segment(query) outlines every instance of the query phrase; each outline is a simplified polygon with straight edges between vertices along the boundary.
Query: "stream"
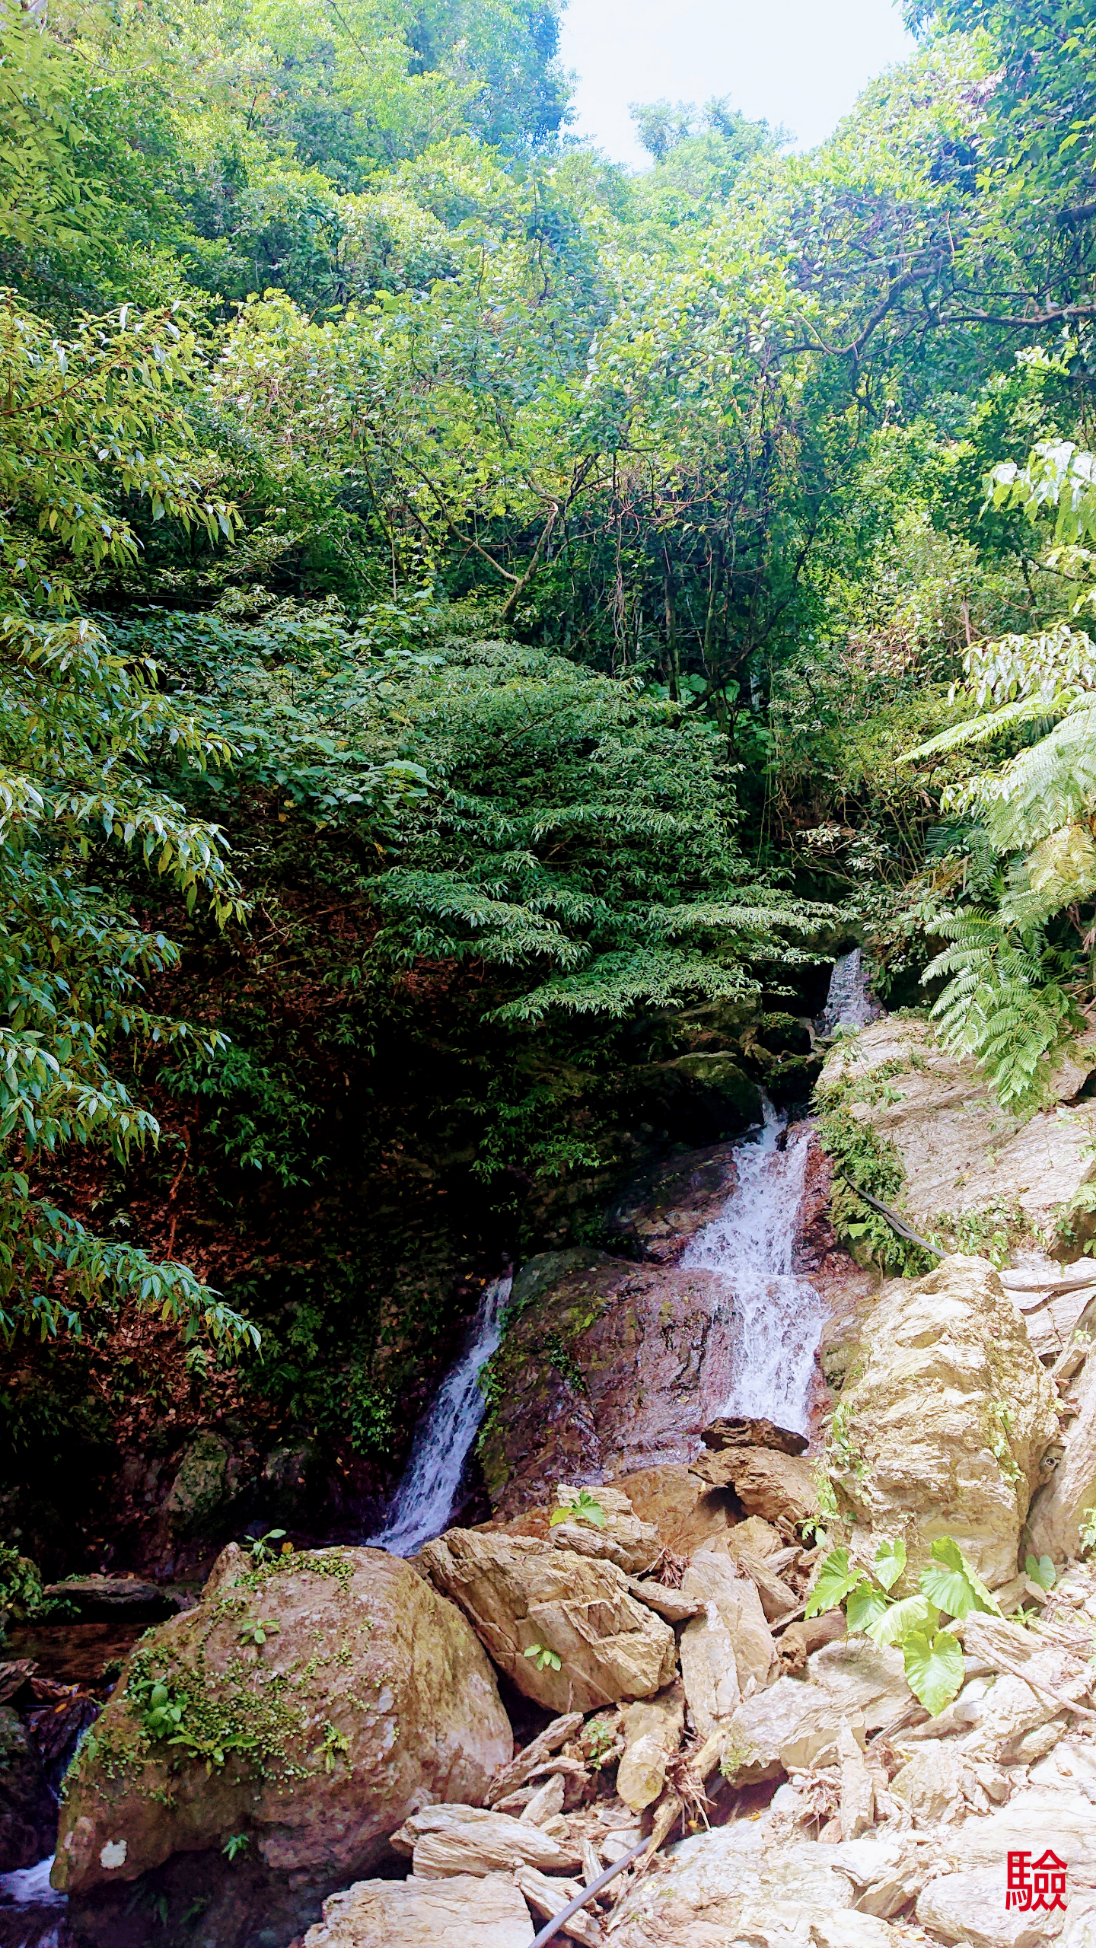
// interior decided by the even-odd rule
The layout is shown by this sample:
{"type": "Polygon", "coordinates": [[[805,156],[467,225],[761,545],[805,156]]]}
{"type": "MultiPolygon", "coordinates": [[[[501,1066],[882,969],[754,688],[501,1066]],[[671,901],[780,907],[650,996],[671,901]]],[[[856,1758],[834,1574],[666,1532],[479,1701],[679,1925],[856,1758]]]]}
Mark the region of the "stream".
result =
{"type": "Polygon", "coordinates": [[[793,1431],[805,1432],[815,1353],[823,1318],[823,1305],[809,1280],[792,1272],[792,1260],[809,1147],[810,1125],[802,1124],[794,1137],[780,1148],[788,1120],[764,1095],[762,1132],[736,1147],[737,1185],[719,1215],[694,1236],[681,1261],[683,1269],[707,1269],[732,1286],[736,1324],[730,1391],[721,1411],[727,1414],[765,1418],[793,1431]]]}
{"type": "MultiPolygon", "coordinates": [[[[707,1269],[732,1287],[736,1340],[732,1353],[730,1390],[722,1412],[768,1419],[790,1430],[806,1432],[815,1353],[823,1320],[823,1304],[809,1280],[793,1272],[792,1260],[810,1142],[810,1124],[804,1122],[786,1142],[787,1117],[763,1095],[763,1124],[735,1146],[736,1186],[720,1213],[693,1238],[681,1262],[684,1269],[707,1269]]],[[[394,1493],[384,1525],[366,1543],[406,1558],[448,1526],[466,1459],[482,1421],[486,1403],[478,1381],[483,1367],[500,1343],[512,1279],[507,1274],[486,1287],[464,1350],[419,1424],[405,1471],[394,1493]]],[[[828,1035],[840,1026],[861,1027],[880,1012],[868,989],[861,951],[857,948],[834,963],[820,1028],[828,1035]]]]}
{"type": "Polygon", "coordinates": [[[503,1314],[512,1286],[512,1274],[506,1274],[486,1286],[463,1354],[443,1382],[433,1402],[417,1428],[404,1474],[393,1496],[384,1528],[367,1539],[366,1546],[381,1548],[400,1556],[410,1556],[445,1529],[456,1497],[464,1464],[486,1410],[486,1399],[478,1383],[481,1370],[501,1342],[503,1314]]]}

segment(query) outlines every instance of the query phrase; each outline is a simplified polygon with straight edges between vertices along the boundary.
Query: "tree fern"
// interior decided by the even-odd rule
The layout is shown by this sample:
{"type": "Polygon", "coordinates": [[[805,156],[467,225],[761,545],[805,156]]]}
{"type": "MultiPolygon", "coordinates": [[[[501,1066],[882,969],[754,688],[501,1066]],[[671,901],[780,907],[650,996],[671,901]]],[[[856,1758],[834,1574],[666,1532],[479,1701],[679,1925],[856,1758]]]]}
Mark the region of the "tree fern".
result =
{"type": "MultiPolygon", "coordinates": [[[[1057,1053],[1083,1020],[1075,995],[1062,985],[1046,930],[1064,913],[1090,946],[1095,928],[1081,916],[1096,894],[1096,645],[1084,630],[1065,620],[1037,636],[1011,636],[970,646],[965,660],[966,690],[976,713],[906,755],[920,761],[1008,736],[1036,736],[1002,763],[977,771],[942,794],[943,810],[978,822],[991,852],[1007,863],[997,910],[967,909],[934,921],[935,931],[951,944],[930,964],[924,979],[951,976],[933,1011],[947,1046],[972,1055],[984,1066],[1003,1105],[1033,1100],[1057,1053]]],[[[988,498],[995,507],[1019,509],[1034,521],[1055,513],[1054,542],[1046,564],[1081,584],[1072,617],[1096,610],[1096,552],[1086,544],[1096,540],[1096,457],[1065,441],[1037,447],[1024,470],[1005,462],[989,477],[988,498]]]]}

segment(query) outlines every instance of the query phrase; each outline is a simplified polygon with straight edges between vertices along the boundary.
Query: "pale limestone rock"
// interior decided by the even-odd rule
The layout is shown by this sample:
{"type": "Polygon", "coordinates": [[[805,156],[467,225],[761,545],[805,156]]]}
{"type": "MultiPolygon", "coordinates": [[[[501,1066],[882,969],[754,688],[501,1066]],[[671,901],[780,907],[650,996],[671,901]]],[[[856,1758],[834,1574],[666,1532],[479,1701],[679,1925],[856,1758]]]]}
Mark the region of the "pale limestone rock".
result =
{"type": "Polygon", "coordinates": [[[1043,1454],[1059,1428],[1053,1387],[1029,1345],[1023,1321],[987,1260],[952,1255],[922,1279],[888,1281],[863,1324],[859,1375],[841,1394],[842,1438],[852,1459],[834,1478],[845,1513],[870,1551],[875,1536],[903,1534],[913,1565],[923,1558],[933,1538],[952,1535],[991,1586],[1014,1577],[1021,1531],[1043,1454]]]}
{"type": "Polygon", "coordinates": [[[763,1689],[775,1673],[775,1649],[759,1593],[751,1580],[736,1574],[728,1558],[713,1550],[701,1550],[694,1555],[685,1572],[680,1592],[683,1598],[695,1600],[706,1608],[714,1602],[731,1637],[739,1686],[743,1696],[750,1695],[750,1688],[763,1689]]]}
{"type": "Polygon", "coordinates": [[[629,1576],[628,1587],[633,1595],[653,1609],[666,1620],[671,1623],[683,1622],[696,1615],[702,1606],[697,1602],[685,1599],[680,1590],[661,1584],[652,1578],[636,1579],[629,1576]]]}
{"type": "Polygon", "coordinates": [[[808,1679],[828,1696],[834,1725],[847,1716],[861,1716],[869,1733],[887,1725],[912,1701],[901,1651],[893,1647],[877,1645],[865,1636],[859,1635],[830,1642],[807,1658],[808,1679]]]}
{"type": "Polygon", "coordinates": [[[772,1524],[755,1515],[751,1515],[731,1529],[724,1541],[710,1545],[725,1547],[727,1554],[736,1559],[743,1548],[764,1558],[777,1554],[786,1547],[786,1540],[772,1524]]]}
{"type": "Polygon", "coordinates": [[[523,1808],[519,1816],[522,1822],[541,1825],[562,1812],[565,1793],[564,1775],[557,1773],[550,1776],[533,1794],[523,1808]]]}
{"type": "MultiPolygon", "coordinates": [[[[1025,1122],[1002,1111],[973,1063],[950,1056],[937,1046],[930,1023],[889,1017],[866,1026],[855,1039],[835,1046],[823,1070],[822,1083],[835,1081],[847,1068],[866,1078],[885,1063],[899,1062],[904,1070],[889,1077],[891,1101],[852,1104],[855,1115],[897,1145],[906,1175],[900,1204],[916,1229],[939,1224],[943,1215],[988,1210],[1018,1203],[1028,1220],[1050,1232],[1052,1243],[1061,1233],[1063,1209],[1079,1187],[1091,1179],[1095,1164],[1085,1153],[1096,1134],[1096,1102],[1087,1101],[1059,1116],[1052,1105],[1025,1122]]],[[[1074,1092],[1079,1065],[1075,1062],[1055,1078],[1063,1097],[1074,1092]]],[[[1091,1067],[1091,1037],[1084,1060],[1091,1067]]]]}
{"type": "Polygon", "coordinates": [[[1082,1791],[1026,1789],[1015,1794],[1008,1804],[984,1817],[967,1819],[961,1827],[949,1829],[943,1837],[949,1870],[957,1872],[991,1869],[1000,1872],[1008,1851],[1028,1851],[1038,1859],[1049,1845],[1067,1864],[1070,1901],[1083,1890],[1096,1888],[1096,1806],[1082,1791]]]}
{"type": "Polygon", "coordinates": [[[362,1881],[328,1898],[323,1905],[323,1921],[308,1929],[303,1948],[472,1948],[527,1948],[535,1931],[525,1899],[509,1875],[493,1874],[483,1877],[458,1876],[444,1881],[362,1881]]]}
{"type": "Polygon", "coordinates": [[[583,1713],[571,1712],[556,1718],[514,1758],[495,1775],[485,1796],[485,1804],[492,1805],[521,1786],[571,1738],[583,1728],[583,1713]]]}
{"type": "Polygon", "coordinates": [[[854,1841],[873,1825],[875,1814],[875,1788],[860,1745],[846,1722],[842,1722],[838,1733],[837,1750],[840,1769],[840,1817],[843,1840],[854,1841]]]}
{"type": "Polygon", "coordinates": [[[964,1811],[963,1788],[968,1769],[962,1755],[951,1741],[927,1740],[917,1745],[911,1755],[890,1781],[891,1796],[907,1807],[916,1822],[922,1826],[941,1821],[950,1814],[956,1818],[964,1811]]]}
{"type": "Polygon", "coordinates": [[[628,1705],[622,1712],[625,1750],[618,1766],[616,1784],[618,1796],[632,1810],[639,1812],[659,1798],[666,1784],[666,1762],[678,1748],[684,1727],[684,1695],[681,1684],[677,1682],[657,1698],[628,1705]]]}
{"type": "Polygon", "coordinates": [[[233,1759],[214,1769],[143,1739],[139,1703],[128,1698],[126,1669],[69,1776],[53,1879],[69,1894],[148,1872],[176,1853],[219,1849],[234,1832],[250,1831],[253,1852],[270,1867],[289,1872],[314,1868],[351,1880],[384,1856],[388,1835],[425,1799],[483,1800],[494,1771],[512,1755],[512,1735],[490,1666],[463,1616],[406,1563],[381,1551],[359,1547],[303,1552],[284,1558],[256,1590],[248,1581],[253,1564],[235,1544],[223,1551],[200,1603],[143,1638],[138,1651],[145,1670],[176,1688],[195,1691],[244,1731],[265,1730],[279,1754],[261,1774],[233,1759]],[[242,1632],[260,1618],[266,1623],[266,1643],[249,1649],[242,1632]]]}
{"type": "Polygon", "coordinates": [[[1078,1412],[1063,1433],[1064,1452],[1049,1482],[1041,1488],[1034,1500],[1029,1521],[1032,1548],[1036,1555],[1049,1554],[1057,1563],[1078,1552],[1085,1511],[1096,1505],[1096,1357],[1090,1355],[1075,1388],[1078,1412]]]}
{"type": "Polygon", "coordinates": [[[454,1529],[424,1547],[420,1559],[435,1584],[462,1607],[493,1660],[525,1695],[553,1710],[591,1712],[608,1703],[652,1696],[672,1679],[677,1664],[673,1630],[645,1604],[635,1601],[622,1571],[609,1562],[588,1559],[535,1538],[509,1536],[501,1532],[454,1529]],[[558,1671],[522,1654],[536,1644],[553,1651],[562,1662],[558,1671]]]}
{"type": "MultiPolygon", "coordinates": [[[[833,1695],[821,1686],[782,1676],[775,1683],[738,1707],[726,1725],[726,1742],[722,1764],[725,1774],[740,1785],[780,1776],[780,1772],[835,1760],[841,1711],[835,1711],[833,1695]]],[[[847,1713],[854,1733],[864,1731],[864,1719],[847,1713]]]]}
{"type": "Polygon", "coordinates": [[[903,1839],[890,1838],[876,1830],[860,1839],[840,1842],[827,1848],[827,1859],[851,1880],[857,1910],[887,1919],[898,1913],[923,1887],[930,1871],[924,1848],[903,1839]]]}
{"type": "MultiPolygon", "coordinates": [[[[801,1923],[804,1910],[815,1916],[836,1917],[853,1906],[853,1889],[849,1878],[835,1869],[828,1860],[831,1849],[805,1842],[776,1847],[766,1845],[764,1831],[750,1821],[739,1821],[687,1839],[672,1849],[660,1874],[646,1877],[624,1901],[611,1938],[615,1948],[719,1948],[747,1935],[750,1941],[780,1942],[798,1926],[801,1942],[811,1939],[801,1923]],[[740,1924],[745,1910],[750,1910],[744,1931],[740,1924]]],[[[863,1948],[881,1948],[886,1937],[871,1933],[863,1937],[863,1948]]],[[[862,1937],[848,1936],[849,1948],[862,1937]]]]}
{"type": "Polygon", "coordinates": [[[398,1852],[412,1855],[414,1877],[424,1880],[459,1875],[481,1876],[527,1864],[547,1873],[566,1873],[580,1864],[579,1856],[569,1844],[562,1845],[541,1827],[501,1812],[455,1804],[429,1806],[411,1816],[391,1837],[391,1846],[398,1852]]]}
{"type": "Polygon", "coordinates": [[[732,1485],[748,1516],[755,1516],[769,1523],[795,1529],[818,1514],[818,1501],[810,1464],[800,1457],[761,1447],[734,1447],[700,1457],[693,1465],[694,1471],[714,1486],[732,1485]]]}
{"type": "MultiPolygon", "coordinates": [[[[581,1892],[582,1883],[574,1880],[550,1878],[531,1867],[519,1867],[514,1874],[515,1883],[533,1911],[543,1919],[550,1919],[581,1892]]],[[[560,1933],[591,1948],[597,1948],[604,1938],[601,1929],[589,1910],[581,1909],[561,1926],[560,1933]]]]}
{"type": "Polygon", "coordinates": [[[729,1721],[742,1700],[732,1633],[717,1603],[713,1600],[685,1626],[679,1648],[682,1678],[692,1726],[704,1739],[719,1725],[729,1721]]]}
{"type": "MultiPolygon", "coordinates": [[[[554,1525],[549,1534],[554,1547],[572,1550],[582,1555],[611,1561],[630,1575],[637,1575],[650,1568],[661,1554],[663,1546],[658,1530],[652,1523],[641,1521],[634,1511],[627,1494],[617,1488],[599,1485],[589,1491],[599,1503],[605,1518],[603,1528],[584,1520],[570,1520],[554,1525]]],[[[557,1487],[557,1504],[562,1507],[574,1507],[579,1503],[580,1487],[560,1482],[557,1487]]]]}
{"type": "Polygon", "coordinates": [[[735,1557],[739,1566],[754,1584],[757,1590],[765,1617],[775,1623],[788,1616],[800,1607],[796,1592],[769,1568],[767,1560],[743,1545],[735,1557]]]}
{"type": "Polygon", "coordinates": [[[1006,1910],[1004,1859],[994,1868],[944,1875],[929,1881],[917,1899],[916,1919],[947,1943],[969,1942],[972,1948],[1037,1948],[1061,1934],[1066,1915],[1061,1912],[1006,1910]]]}

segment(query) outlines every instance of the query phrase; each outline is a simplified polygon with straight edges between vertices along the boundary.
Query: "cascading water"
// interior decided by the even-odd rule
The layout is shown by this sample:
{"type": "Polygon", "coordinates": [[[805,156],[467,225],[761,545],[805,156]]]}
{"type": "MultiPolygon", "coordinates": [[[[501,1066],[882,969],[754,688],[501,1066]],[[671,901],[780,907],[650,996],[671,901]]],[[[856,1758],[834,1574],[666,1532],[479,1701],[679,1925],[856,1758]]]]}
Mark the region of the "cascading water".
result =
{"type": "Polygon", "coordinates": [[[477,1383],[480,1372],[501,1341],[502,1317],[511,1289],[512,1277],[509,1273],[486,1286],[464,1354],[444,1380],[432,1404],[416,1430],[407,1466],[394,1496],[384,1528],[367,1540],[367,1546],[382,1548],[401,1556],[409,1556],[445,1529],[456,1496],[463,1467],[485,1411],[486,1400],[477,1383]]]}
{"type": "Polygon", "coordinates": [[[66,1897],[52,1889],[48,1880],[53,1863],[52,1856],[32,1867],[0,1875],[0,1941],[12,1948],[59,1948],[64,1912],[67,1907],[66,1897]]]}
{"type": "Polygon", "coordinates": [[[821,1021],[821,1031],[831,1035],[837,1026],[862,1027],[878,1017],[881,1010],[870,994],[861,950],[856,948],[835,962],[831,976],[827,998],[821,1021]]]}
{"type": "Polygon", "coordinates": [[[705,1269],[726,1280],[733,1292],[734,1334],[731,1387],[723,1412],[765,1418],[793,1431],[805,1431],[814,1357],[823,1318],[823,1306],[811,1283],[791,1270],[797,1215],[803,1194],[809,1139],[806,1125],[782,1150],[778,1143],[788,1120],[763,1097],[764,1121],[760,1135],[736,1149],[737,1186],[719,1216],[697,1233],[682,1260],[683,1268],[705,1269]]]}
{"type": "MultiPolygon", "coordinates": [[[[792,1431],[806,1431],[810,1390],[824,1307],[811,1282],[791,1269],[797,1222],[804,1186],[811,1129],[805,1124],[782,1149],[779,1144],[788,1120],[764,1096],[761,1134],[736,1148],[737,1186],[719,1216],[694,1237],[682,1261],[683,1268],[703,1268],[725,1280],[733,1295],[734,1341],[731,1350],[731,1382],[724,1413],[766,1418],[792,1431]]],[[[870,994],[859,947],[834,963],[822,1023],[824,1033],[841,1026],[864,1026],[881,1012],[870,994]]]]}

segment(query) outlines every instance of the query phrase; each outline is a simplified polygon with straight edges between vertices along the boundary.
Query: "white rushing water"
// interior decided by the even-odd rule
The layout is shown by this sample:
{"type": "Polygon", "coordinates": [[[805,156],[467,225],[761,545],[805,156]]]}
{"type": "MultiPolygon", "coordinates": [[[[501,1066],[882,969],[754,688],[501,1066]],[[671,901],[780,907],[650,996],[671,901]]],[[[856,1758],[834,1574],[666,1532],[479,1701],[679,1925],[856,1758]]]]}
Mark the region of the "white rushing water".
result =
{"type": "Polygon", "coordinates": [[[703,1268],[726,1280],[733,1293],[735,1322],[731,1385],[723,1413],[767,1418],[790,1430],[805,1432],[814,1359],[823,1317],[823,1304],[809,1281],[793,1272],[792,1261],[798,1213],[803,1194],[810,1133],[806,1124],[784,1148],[779,1147],[787,1119],[764,1097],[764,1123],[760,1135],[736,1148],[737,1186],[718,1217],[696,1234],[682,1260],[683,1268],[703,1268]]]}
{"type": "Polygon", "coordinates": [[[822,1033],[831,1035],[837,1026],[862,1027],[878,1017],[881,1010],[870,994],[861,950],[857,948],[835,962],[831,976],[827,998],[821,1021],[822,1033]]]}
{"type": "Polygon", "coordinates": [[[512,1277],[509,1273],[486,1286],[463,1355],[444,1380],[432,1404],[416,1429],[408,1462],[389,1509],[385,1526],[367,1540],[367,1546],[382,1548],[407,1557],[446,1528],[465,1461],[484,1415],[486,1403],[477,1378],[502,1338],[502,1317],[511,1289],[512,1277]]]}

